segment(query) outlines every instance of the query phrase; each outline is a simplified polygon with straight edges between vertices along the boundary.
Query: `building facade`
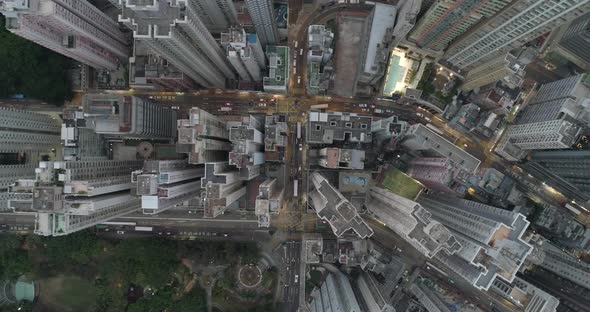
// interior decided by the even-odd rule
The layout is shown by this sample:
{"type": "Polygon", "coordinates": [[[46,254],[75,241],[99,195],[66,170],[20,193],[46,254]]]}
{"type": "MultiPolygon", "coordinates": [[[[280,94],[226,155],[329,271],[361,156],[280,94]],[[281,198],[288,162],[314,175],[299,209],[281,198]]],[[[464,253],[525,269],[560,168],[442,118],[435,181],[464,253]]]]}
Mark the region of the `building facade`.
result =
{"type": "Polygon", "coordinates": [[[135,41],[140,41],[152,50],[174,65],[203,87],[215,87],[224,88],[227,80],[235,79],[235,73],[224,52],[215,40],[199,16],[198,1],[192,1],[180,0],[163,4],[155,0],[139,4],[125,2],[118,20],[132,30],[135,41]]]}
{"type": "Polygon", "coordinates": [[[573,20],[561,38],[558,45],[557,44],[558,51],[571,61],[586,71],[590,71],[590,55],[587,54],[590,49],[590,12],[573,20]]]}
{"type": "Polygon", "coordinates": [[[246,0],[247,7],[251,17],[262,47],[266,47],[268,45],[276,45],[279,41],[279,37],[278,30],[275,18],[273,2],[270,0],[246,0]]]}
{"type": "Polygon", "coordinates": [[[526,0],[513,1],[505,10],[494,16],[488,16],[488,20],[470,31],[468,35],[462,37],[452,44],[445,53],[444,58],[453,65],[459,68],[474,67],[495,57],[499,54],[504,54],[515,48],[522,46],[526,43],[583,14],[590,11],[590,3],[584,0],[553,0],[549,1],[541,0],[530,1],[526,0]]]}
{"type": "Polygon", "coordinates": [[[499,56],[469,71],[465,78],[460,88],[464,91],[469,91],[495,82],[509,76],[516,75],[520,77],[524,77],[524,67],[519,64],[516,57],[509,53],[508,54],[499,56]]]}
{"type": "Polygon", "coordinates": [[[178,120],[177,125],[178,134],[177,149],[178,152],[188,154],[188,162],[191,164],[202,164],[221,161],[228,159],[228,153],[232,148],[229,138],[229,133],[225,121],[197,107],[193,107],[189,112],[189,119],[178,120]]]}
{"type": "Polygon", "coordinates": [[[98,69],[105,69],[114,70],[118,68],[121,60],[127,58],[129,49],[127,38],[119,28],[117,23],[86,0],[54,0],[50,1],[34,0],[23,1],[19,0],[8,0],[0,3],[0,11],[6,18],[6,29],[19,36],[32,41],[58,53],[98,69]]]}
{"type": "Polygon", "coordinates": [[[195,0],[195,9],[199,17],[208,29],[213,33],[219,33],[232,26],[235,26],[239,24],[236,9],[232,0],[195,0]]]}
{"type": "Polygon", "coordinates": [[[560,150],[558,151],[537,151],[532,153],[527,161],[523,166],[526,171],[540,180],[559,191],[569,199],[582,203],[590,201],[590,151],[584,150],[574,150],[564,151],[560,150]]]}
{"type": "Polygon", "coordinates": [[[241,80],[250,81],[262,81],[261,69],[258,58],[255,51],[259,48],[255,46],[257,42],[251,43],[249,39],[250,35],[246,33],[243,29],[235,28],[230,28],[228,33],[221,33],[221,44],[225,47],[229,61],[234,67],[238,73],[241,80]]]}
{"type": "Polygon", "coordinates": [[[153,139],[170,140],[176,138],[176,122],[177,118],[176,111],[134,96],[113,94],[87,94],[83,100],[83,106],[86,122],[86,127],[106,136],[134,139],[153,139]]]}
{"type": "Polygon", "coordinates": [[[361,309],[353,291],[351,284],[346,275],[340,272],[334,272],[329,274],[325,281],[322,284],[319,289],[315,288],[311,294],[312,299],[310,305],[310,312],[316,312],[341,311],[344,312],[360,312],[361,309]]]}
{"type": "Polygon", "coordinates": [[[533,247],[523,240],[523,236],[529,224],[524,215],[472,201],[441,195],[421,195],[418,201],[431,215],[433,219],[441,223],[452,231],[462,248],[452,255],[444,251],[437,254],[436,258],[443,263],[450,269],[479,289],[488,290],[496,278],[500,278],[508,282],[512,282],[527,256],[532,252],[533,247]]]}
{"type": "Polygon", "coordinates": [[[419,21],[415,28],[409,34],[409,40],[416,43],[418,46],[436,51],[441,51],[453,40],[464,33],[481,20],[486,18],[490,18],[510,2],[506,0],[485,1],[479,0],[438,0],[433,4],[419,21]]]}
{"type": "Polygon", "coordinates": [[[498,154],[510,160],[520,160],[528,150],[563,149],[571,148],[576,141],[584,125],[590,123],[590,110],[588,106],[590,102],[590,74],[581,74],[542,85],[535,95],[519,115],[513,126],[508,127],[496,150],[498,154]]]}

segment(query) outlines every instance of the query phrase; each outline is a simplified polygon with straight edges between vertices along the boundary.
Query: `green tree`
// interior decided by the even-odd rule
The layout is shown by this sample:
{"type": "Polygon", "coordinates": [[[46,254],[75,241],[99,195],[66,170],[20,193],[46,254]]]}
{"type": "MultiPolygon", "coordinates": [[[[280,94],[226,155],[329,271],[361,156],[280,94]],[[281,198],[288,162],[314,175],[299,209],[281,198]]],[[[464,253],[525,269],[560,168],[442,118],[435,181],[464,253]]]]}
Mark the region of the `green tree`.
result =
{"type": "Polygon", "coordinates": [[[22,249],[23,238],[12,234],[8,234],[0,236],[0,278],[5,279],[15,279],[21,275],[31,271],[32,265],[26,250],[22,249]]]}
{"type": "Polygon", "coordinates": [[[47,258],[48,265],[57,269],[62,269],[74,265],[76,266],[85,265],[92,261],[102,250],[100,242],[92,232],[88,231],[82,231],[63,236],[43,238],[42,242],[45,246],[44,254],[47,258]]]}
{"type": "Polygon", "coordinates": [[[144,297],[139,300],[135,303],[128,306],[127,312],[159,312],[163,311],[172,305],[173,301],[173,291],[171,287],[165,287],[160,289],[152,296],[148,297],[144,297]]]}
{"type": "Polygon", "coordinates": [[[174,241],[157,238],[142,238],[140,239],[131,239],[121,241],[115,248],[113,257],[110,262],[109,270],[121,277],[126,282],[134,282],[144,286],[148,286],[159,287],[169,281],[171,274],[176,267],[179,261],[176,257],[176,245],[174,241]]]}
{"type": "Polygon", "coordinates": [[[172,312],[203,312],[207,311],[207,302],[205,290],[198,287],[194,287],[189,293],[185,295],[177,301],[172,304],[169,310],[172,312]]]}
{"type": "Polygon", "coordinates": [[[0,14],[0,69],[0,97],[7,97],[12,95],[21,93],[28,97],[40,99],[59,105],[63,104],[64,99],[70,98],[72,94],[66,71],[69,63],[68,59],[37,44],[15,35],[6,30],[5,25],[5,18],[0,14]]]}

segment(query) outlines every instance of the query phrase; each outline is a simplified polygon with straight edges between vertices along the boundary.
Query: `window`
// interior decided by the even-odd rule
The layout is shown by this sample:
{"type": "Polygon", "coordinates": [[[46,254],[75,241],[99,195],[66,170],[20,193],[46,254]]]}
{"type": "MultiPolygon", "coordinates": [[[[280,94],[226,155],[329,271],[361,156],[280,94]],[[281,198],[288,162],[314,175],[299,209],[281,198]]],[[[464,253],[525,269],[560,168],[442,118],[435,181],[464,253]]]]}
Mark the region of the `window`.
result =
{"type": "Polygon", "coordinates": [[[367,124],[362,124],[360,125],[361,129],[367,129],[367,124]]]}
{"type": "Polygon", "coordinates": [[[348,128],[352,128],[352,123],[350,122],[346,122],[345,127],[348,128]]]}
{"type": "Polygon", "coordinates": [[[337,125],[336,121],[330,121],[330,126],[335,127],[337,125]]]}

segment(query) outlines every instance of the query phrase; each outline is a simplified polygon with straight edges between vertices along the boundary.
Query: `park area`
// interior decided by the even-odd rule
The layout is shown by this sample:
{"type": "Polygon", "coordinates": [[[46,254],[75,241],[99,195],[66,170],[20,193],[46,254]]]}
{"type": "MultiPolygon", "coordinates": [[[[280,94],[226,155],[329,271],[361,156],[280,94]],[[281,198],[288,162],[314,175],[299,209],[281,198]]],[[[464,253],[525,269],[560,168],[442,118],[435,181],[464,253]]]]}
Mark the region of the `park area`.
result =
{"type": "Polygon", "coordinates": [[[418,182],[398,169],[396,168],[389,168],[385,173],[382,183],[382,187],[398,195],[411,200],[415,200],[422,190],[424,186],[418,182]]]}
{"type": "MultiPolygon", "coordinates": [[[[230,274],[226,279],[221,274],[218,293],[226,294],[235,305],[231,311],[274,311],[273,301],[277,274],[266,269],[260,271],[256,265],[260,256],[256,243],[193,241],[182,241],[156,237],[142,238],[133,238],[122,240],[102,238],[90,231],[82,231],[67,236],[53,237],[6,235],[0,236],[0,273],[2,280],[14,280],[23,275],[38,286],[34,304],[28,304],[19,311],[75,312],[79,311],[130,312],[158,312],[162,311],[179,312],[194,312],[207,311],[208,305],[219,306],[225,298],[211,298],[210,283],[197,283],[214,267],[230,274]],[[249,269],[242,272],[252,285],[247,291],[241,290],[238,281],[238,270],[241,266],[249,269]]],[[[16,311],[19,305],[14,305],[0,311],[16,311]]]]}

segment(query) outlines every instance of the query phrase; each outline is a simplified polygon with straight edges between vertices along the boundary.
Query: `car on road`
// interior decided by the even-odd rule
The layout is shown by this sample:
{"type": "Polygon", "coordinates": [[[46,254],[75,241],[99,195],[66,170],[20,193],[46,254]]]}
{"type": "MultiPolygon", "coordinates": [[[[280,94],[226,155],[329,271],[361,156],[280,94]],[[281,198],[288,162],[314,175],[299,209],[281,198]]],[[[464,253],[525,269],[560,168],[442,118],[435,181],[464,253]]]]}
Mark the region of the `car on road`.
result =
{"type": "Polygon", "coordinates": [[[302,151],[303,147],[302,144],[299,144],[299,151],[302,151]]]}
{"type": "Polygon", "coordinates": [[[298,283],[299,275],[296,274],[295,277],[295,283],[298,283]]]}
{"type": "Polygon", "coordinates": [[[126,231],[119,230],[118,229],[117,234],[121,235],[126,233],[124,232],[126,231]]]}
{"type": "Polygon", "coordinates": [[[299,54],[300,56],[303,55],[303,50],[301,47],[299,54]]]}
{"type": "Polygon", "coordinates": [[[171,109],[175,110],[179,110],[181,108],[178,106],[171,106],[171,109]]]}
{"type": "Polygon", "coordinates": [[[298,76],[297,81],[298,84],[302,83],[301,82],[301,76],[298,76]]]}
{"type": "Polygon", "coordinates": [[[357,106],[362,108],[363,107],[367,107],[367,104],[357,104],[359,105],[357,106]]]}

